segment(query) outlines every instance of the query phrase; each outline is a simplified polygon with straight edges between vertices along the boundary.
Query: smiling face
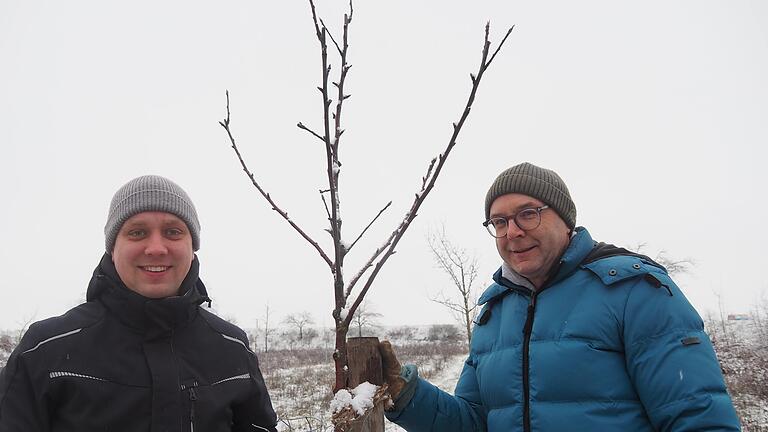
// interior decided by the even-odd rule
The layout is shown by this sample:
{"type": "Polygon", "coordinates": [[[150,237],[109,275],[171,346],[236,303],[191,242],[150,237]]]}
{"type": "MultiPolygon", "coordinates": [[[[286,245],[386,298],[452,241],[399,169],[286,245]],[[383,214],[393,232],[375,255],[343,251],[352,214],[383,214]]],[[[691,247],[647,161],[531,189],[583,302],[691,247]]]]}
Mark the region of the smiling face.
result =
{"type": "MultiPolygon", "coordinates": [[[[545,282],[549,272],[563,253],[569,244],[570,230],[558,214],[553,209],[549,208],[541,211],[541,224],[535,229],[528,231],[522,231],[511,219],[507,235],[496,240],[497,249],[501,257],[512,269],[532,282],[536,288],[540,288],[545,282]]],[[[545,205],[541,201],[526,195],[514,193],[500,196],[494,200],[490,208],[490,218],[511,216],[526,208],[536,208],[545,205]]]]}
{"type": "Polygon", "coordinates": [[[172,214],[163,212],[142,212],[131,217],[123,224],[118,233],[112,255],[112,259],[118,274],[125,285],[131,290],[145,297],[152,298],[162,298],[178,295],[179,287],[189,271],[194,255],[191,235],[187,226],[181,219],[172,214]]]}

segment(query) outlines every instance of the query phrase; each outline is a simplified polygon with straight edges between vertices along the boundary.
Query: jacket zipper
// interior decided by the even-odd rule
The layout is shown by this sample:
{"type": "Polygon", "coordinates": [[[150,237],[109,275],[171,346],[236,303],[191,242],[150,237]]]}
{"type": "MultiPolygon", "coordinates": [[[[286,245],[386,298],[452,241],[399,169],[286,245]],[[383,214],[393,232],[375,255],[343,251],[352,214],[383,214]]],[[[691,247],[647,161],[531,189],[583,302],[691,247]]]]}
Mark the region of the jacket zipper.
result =
{"type": "Polygon", "coordinates": [[[524,329],[523,358],[523,399],[524,407],[523,411],[524,431],[527,432],[531,431],[530,418],[530,380],[529,376],[530,372],[529,355],[529,350],[536,304],[536,301],[538,290],[532,294],[530,302],[527,308],[527,314],[524,329]]]}
{"type": "Polygon", "coordinates": [[[198,399],[196,392],[194,387],[189,387],[190,410],[190,432],[194,432],[195,428],[194,426],[195,422],[195,403],[198,399]]]}

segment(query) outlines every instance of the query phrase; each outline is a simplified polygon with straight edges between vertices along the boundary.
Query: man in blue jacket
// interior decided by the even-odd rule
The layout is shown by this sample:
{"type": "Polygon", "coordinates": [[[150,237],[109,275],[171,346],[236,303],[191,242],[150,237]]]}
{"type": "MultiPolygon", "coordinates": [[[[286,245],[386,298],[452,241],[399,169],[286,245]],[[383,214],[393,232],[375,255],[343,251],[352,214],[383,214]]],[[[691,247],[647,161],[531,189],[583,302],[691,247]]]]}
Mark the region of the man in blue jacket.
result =
{"type": "Polygon", "coordinates": [[[703,328],[702,320],[663,267],[647,257],[607,244],[594,242],[585,228],[576,226],[576,208],[562,179],[553,171],[524,162],[500,173],[486,194],[484,225],[494,239],[503,264],[478,302],[483,307],[476,321],[470,351],[453,395],[446,393],[419,377],[415,365],[401,367],[388,341],[380,345],[386,377],[395,404],[386,417],[409,431],[528,431],[738,431],[740,426],[711,343],[703,328]]]}

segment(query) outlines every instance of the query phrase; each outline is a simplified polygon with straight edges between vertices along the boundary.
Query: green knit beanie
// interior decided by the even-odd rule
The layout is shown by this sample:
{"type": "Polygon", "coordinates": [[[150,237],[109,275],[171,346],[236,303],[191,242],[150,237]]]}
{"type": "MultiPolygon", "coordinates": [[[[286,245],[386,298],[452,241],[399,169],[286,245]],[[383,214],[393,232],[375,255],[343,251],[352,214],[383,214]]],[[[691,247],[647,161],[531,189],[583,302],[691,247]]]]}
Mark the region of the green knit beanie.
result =
{"type": "Polygon", "coordinates": [[[548,205],[557,212],[569,228],[574,229],[576,220],[576,208],[571,198],[567,187],[559,175],[553,171],[539,167],[527,162],[514,166],[502,172],[494,181],[487,193],[485,201],[485,219],[489,219],[491,205],[495,199],[505,194],[518,193],[538,199],[548,205]]]}
{"type": "Polygon", "coordinates": [[[178,217],[185,222],[191,234],[194,252],[200,248],[200,225],[196,210],[190,198],[182,188],[172,181],[164,177],[153,175],[145,175],[134,179],[122,186],[114,195],[110,206],[108,218],[104,228],[105,236],[105,246],[108,253],[112,253],[118,233],[125,221],[138,213],[154,211],[171,213],[178,217]]]}

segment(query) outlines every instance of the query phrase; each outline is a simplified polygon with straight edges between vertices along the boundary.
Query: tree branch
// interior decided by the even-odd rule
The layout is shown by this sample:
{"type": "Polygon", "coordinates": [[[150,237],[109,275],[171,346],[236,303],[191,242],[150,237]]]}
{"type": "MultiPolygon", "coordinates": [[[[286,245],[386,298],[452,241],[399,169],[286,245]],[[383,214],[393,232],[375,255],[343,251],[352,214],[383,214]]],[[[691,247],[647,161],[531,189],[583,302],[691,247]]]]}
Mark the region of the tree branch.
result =
{"type": "Polygon", "coordinates": [[[281,209],[270,196],[259,184],[256,180],[253,173],[249,170],[237,147],[235,139],[232,134],[230,127],[230,117],[229,94],[227,90],[226,93],[227,104],[226,102],[227,117],[219,123],[226,131],[232,146],[245,173],[262,196],[267,200],[274,210],[284,218],[299,234],[303,238],[313,246],[317,251],[329,267],[333,268],[333,263],[317,242],[308,235],[294,222],[288,217],[288,213],[281,209]]]}
{"type": "Polygon", "coordinates": [[[330,113],[329,109],[331,101],[328,97],[328,81],[330,69],[327,58],[327,48],[326,37],[328,33],[327,28],[319,23],[315,9],[314,0],[309,0],[312,11],[312,15],[317,37],[321,47],[322,83],[319,88],[323,99],[323,118],[324,132],[323,139],[326,150],[326,168],[329,186],[331,215],[330,220],[330,231],[334,247],[333,273],[334,277],[334,290],[336,302],[336,310],[341,310],[340,300],[343,295],[343,249],[341,243],[341,222],[339,218],[338,179],[340,165],[336,151],[335,144],[331,142],[330,133],[330,113]]]}
{"type": "MultiPolygon", "coordinates": [[[[406,214],[403,220],[398,227],[390,236],[385,245],[386,250],[375,265],[364,286],[349,309],[345,323],[349,324],[350,316],[353,315],[383,265],[391,255],[395,253],[395,248],[405,232],[417,215],[418,210],[433,187],[439,175],[450,152],[455,145],[460,131],[469,114],[482,78],[490,63],[487,59],[490,47],[489,34],[489,22],[485,29],[485,35],[480,66],[476,75],[472,75],[472,86],[469,97],[462,115],[459,121],[453,124],[453,133],[445,150],[430,162],[427,173],[423,179],[421,190],[415,194],[415,198],[410,210],[406,214]]],[[[506,40],[506,35],[496,50],[497,53],[506,40]]],[[[371,260],[360,272],[364,272],[372,264],[371,260]]],[[[513,27],[508,30],[507,35],[512,31],[513,27]]],[[[375,257],[381,252],[376,251],[375,257]]],[[[348,287],[347,292],[352,290],[348,287]]]]}
{"type": "MultiPolygon", "coordinates": [[[[509,28],[506,34],[491,57],[486,64],[486,68],[489,66],[496,56],[512,31],[514,28],[514,24],[513,26],[509,28]]],[[[488,29],[490,24],[488,21],[486,28],[488,29]]]]}
{"type": "Polygon", "coordinates": [[[321,136],[312,130],[307,127],[301,122],[299,122],[298,124],[297,122],[297,127],[306,131],[310,133],[316,137],[320,140],[324,142],[325,142],[325,139],[321,136]]]}
{"type": "Polygon", "coordinates": [[[320,195],[324,205],[329,221],[331,218],[331,214],[326,200],[324,194],[324,193],[329,191],[325,190],[327,191],[321,190],[319,190],[320,195]]]}
{"type": "Polygon", "coordinates": [[[458,304],[447,299],[435,297],[430,299],[436,303],[440,304],[446,307],[450,310],[456,313],[460,314],[464,314],[464,309],[462,305],[458,304]]]}
{"type": "Polygon", "coordinates": [[[364,234],[372,225],[384,211],[386,211],[388,207],[392,204],[392,201],[389,201],[378,213],[371,221],[362,231],[359,235],[347,249],[346,252],[348,253],[352,248],[360,239],[364,234]]]}

